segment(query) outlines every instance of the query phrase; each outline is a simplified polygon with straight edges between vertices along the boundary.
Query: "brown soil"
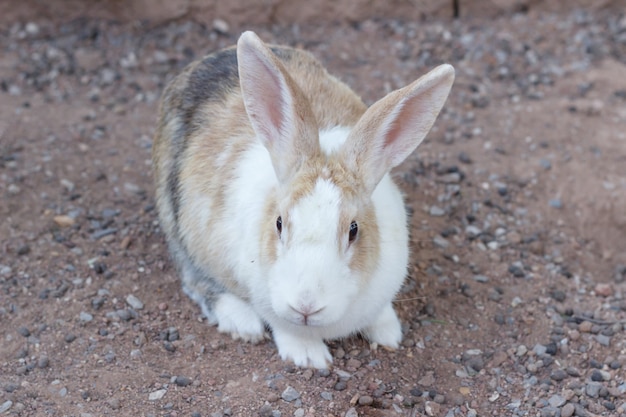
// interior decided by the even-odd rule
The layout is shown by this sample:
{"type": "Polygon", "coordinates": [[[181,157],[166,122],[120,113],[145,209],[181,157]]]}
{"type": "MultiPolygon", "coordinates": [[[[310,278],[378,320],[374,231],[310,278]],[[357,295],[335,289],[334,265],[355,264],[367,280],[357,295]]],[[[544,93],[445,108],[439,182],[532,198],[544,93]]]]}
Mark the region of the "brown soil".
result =
{"type": "Polygon", "coordinates": [[[626,107],[626,20],[621,9],[605,1],[602,8],[544,13],[502,14],[495,18],[398,21],[389,17],[352,23],[252,26],[265,41],[306,47],[370,103],[392,89],[403,86],[440,62],[449,62],[458,69],[457,81],[447,104],[429,138],[396,173],[412,213],[412,261],[406,283],[395,304],[404,325],[404,343],[398,351],[375,350],[359,337],[330,343],[336,366],[328,372],[299,369],[281,361],[271,341],[254,346],[232,340],[204,322],[197,307],[182,293],[155,217],[150,167],[150,149],[159,94],[166,83],[192,59],[235,42],[238,31],[221,32],[183,18],[157,27],[90,19],[66,22],[31,20],[8,25],[0,39],[0,408],[10,415],[98,416],[103,415],[184,416],[377,416],[566,415],[572,409],[579,415],[626,415],[626,347],[624,320],[626,316],[626,107]],[[140,309],[129,294],[143,302],[140,309]]]}

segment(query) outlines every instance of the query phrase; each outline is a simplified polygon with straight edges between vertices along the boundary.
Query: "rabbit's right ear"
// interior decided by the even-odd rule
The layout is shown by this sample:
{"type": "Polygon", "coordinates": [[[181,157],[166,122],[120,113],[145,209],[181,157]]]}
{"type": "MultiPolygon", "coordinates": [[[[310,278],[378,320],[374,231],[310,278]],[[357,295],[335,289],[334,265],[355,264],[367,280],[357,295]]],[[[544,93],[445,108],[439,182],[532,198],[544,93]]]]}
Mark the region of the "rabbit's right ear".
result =
{"type": "Polygon", "coordinates": [[[352,130],[343,147],[344,158],[349,167],[362,179],[366,193],[371,193],[385,174],[406,159],[423,140],[430,129],[443,106],[453,84],[455,71],[451,65],[441,65],[407,86],[390,93],[367,110],[352,130]]]}
{"type": "Polygon", "coordinates": [[[300,89],[286,71],[283,65],[266,45],[258,37],[254,32],[248,31],[242,34],[237,43],[237,55],[240,84],[245,108],[255,133],[269,151],[274,169],[280,182],[287,182],[305,160],[320,152],[316,123],[309,104],[300,89]]]}

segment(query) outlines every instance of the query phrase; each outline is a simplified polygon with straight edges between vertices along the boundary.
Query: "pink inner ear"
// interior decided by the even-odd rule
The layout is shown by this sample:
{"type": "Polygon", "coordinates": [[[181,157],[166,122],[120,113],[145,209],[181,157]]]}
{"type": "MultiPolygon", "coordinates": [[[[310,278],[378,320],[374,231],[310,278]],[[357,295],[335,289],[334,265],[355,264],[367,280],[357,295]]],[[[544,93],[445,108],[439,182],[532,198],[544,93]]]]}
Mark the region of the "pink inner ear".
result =
{"type": "Polygon", "coordinates": [[[255,50],[245,50],[241,57],[240,68],[240,74],[245,101],[248,113],[255,128],[262,139],[267,144],[272,141],[277,140],[284,125],[285,117],[284,85],[276,69],[266,61],[266,57],[262,56],[260,52],[255,50]]]}
{"type": "Polygon", "coordinates": [[[401,106],[391,125],[385,135],[384,145],[385,151],[392,167],[399,165],[413,151],[416,146],[416,139],[425,134],[424,130],[428,130],[429,126],[424,126],[423,119],[423,114],[426,110],[423,105],[425,101],[419,96],[408,98],[401,106]]]}

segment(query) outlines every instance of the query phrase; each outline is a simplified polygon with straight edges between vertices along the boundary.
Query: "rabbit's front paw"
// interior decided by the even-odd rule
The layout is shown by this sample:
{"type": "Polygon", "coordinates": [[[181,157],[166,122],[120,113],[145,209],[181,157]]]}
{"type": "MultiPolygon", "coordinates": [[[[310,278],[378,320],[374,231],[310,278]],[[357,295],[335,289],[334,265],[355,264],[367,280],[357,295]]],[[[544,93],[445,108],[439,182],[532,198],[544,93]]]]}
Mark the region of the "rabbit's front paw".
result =
{"type": "Polygon", "coordinates": [[[395,349],[399,346],[402,336],[401,326],[396,314],[390,302],[383,310],[375,322],[364,330],[364,334],[370,341],[389,348],[395,349]]]}
{"type": "Polygon", "coordinates": [[[279,330],[273,329],[274,339],[280,355],[283,360],[291,360],[296,366],[303,367],[311,367],[319,369],[326,369],[332,362],[332,357],[327,347],[322,339],[317,339],[301,338],[284,332],[279,330]]]}
{"type": "Polygon", "coordinates": [[[259,342],[266,337],[265,326],[259,315],[254,311],[248,303],[236,296],[228,293],[220,294],[214,308],[214,312],[218,323],[218,331],[225,333],[230,333],[234,340],[241,340],[253,343],[259,342]]]}

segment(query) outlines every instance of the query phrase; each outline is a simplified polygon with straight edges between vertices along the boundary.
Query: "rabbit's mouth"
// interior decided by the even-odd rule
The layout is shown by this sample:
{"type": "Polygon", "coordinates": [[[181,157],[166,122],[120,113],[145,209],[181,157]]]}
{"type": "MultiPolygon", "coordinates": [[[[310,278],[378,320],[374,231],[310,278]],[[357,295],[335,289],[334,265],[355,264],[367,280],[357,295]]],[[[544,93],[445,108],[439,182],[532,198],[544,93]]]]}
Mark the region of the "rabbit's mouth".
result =
{"type": "Polygon", "coordinates": [[[301,326],[319,327],[326,324],[322,313],[325,308],[326,307],[316,308],[307,305],[305,306],[294,307],[290,305],[287,314],[284,318],[294,324],[301,326]]]}

